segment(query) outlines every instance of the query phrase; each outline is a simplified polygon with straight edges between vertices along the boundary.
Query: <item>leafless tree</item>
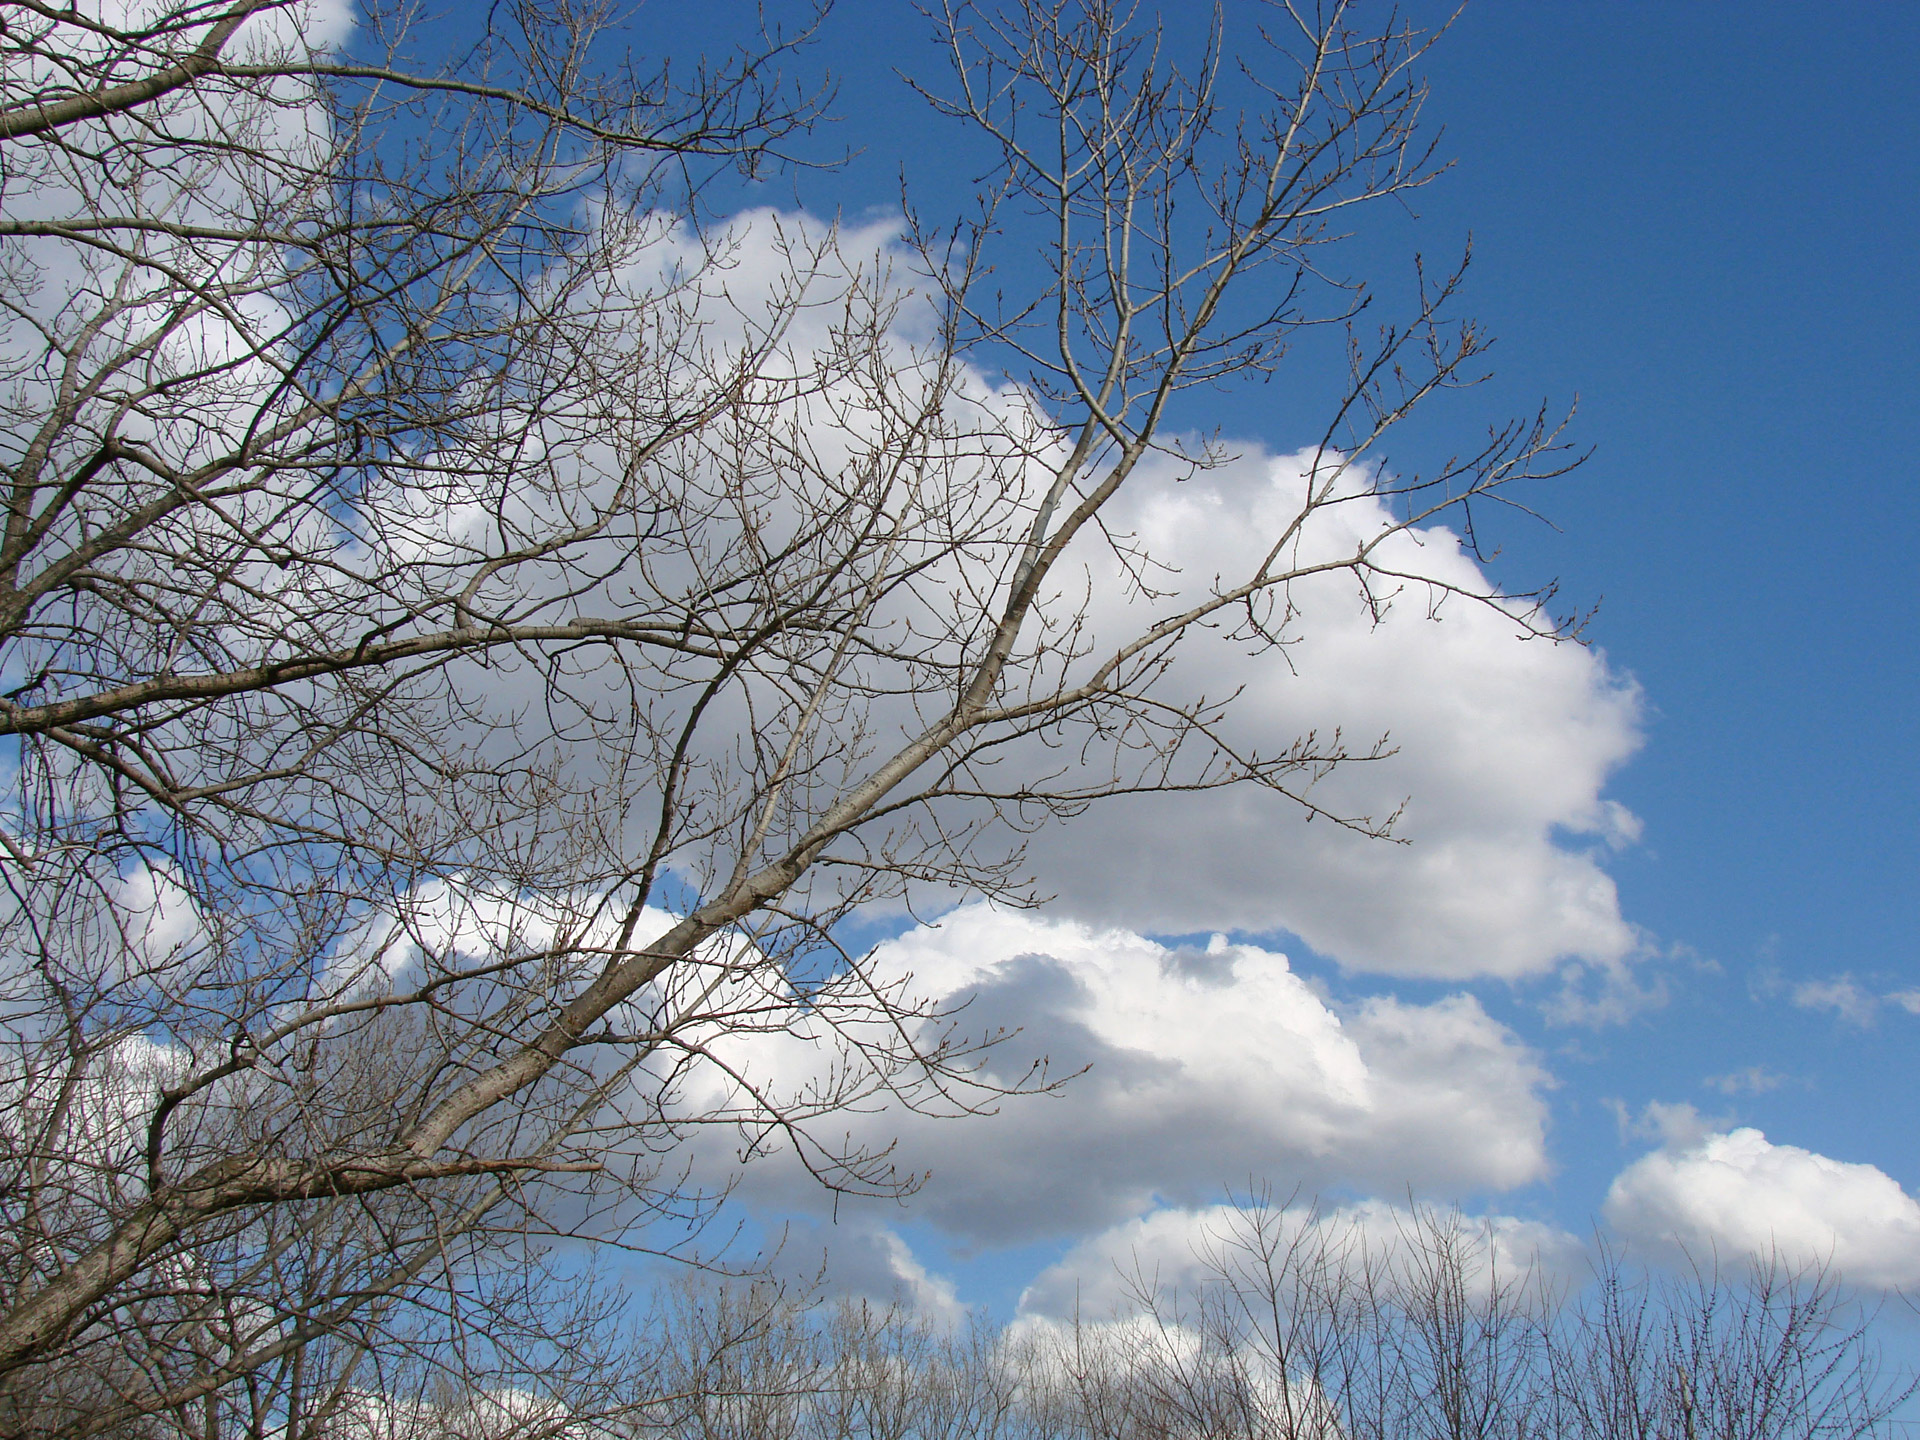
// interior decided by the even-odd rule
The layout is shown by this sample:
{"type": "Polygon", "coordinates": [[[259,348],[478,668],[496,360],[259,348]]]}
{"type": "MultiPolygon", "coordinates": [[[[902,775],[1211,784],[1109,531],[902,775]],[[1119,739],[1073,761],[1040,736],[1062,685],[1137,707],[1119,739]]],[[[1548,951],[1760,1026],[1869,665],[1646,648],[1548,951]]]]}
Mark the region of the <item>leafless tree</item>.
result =
{"type": "Polygon", "coordinates": [[[1202,1279],[1187,1297],[1139,1286],[1137,1334],[1148,1338],[1121,1371],[1148,1403],[1135,1405],[1133,1430],[1228,1437],[1442,1437],[1452,1440],[1692,1440],[1705,1436],[1845,1440],[1892,1433],[1916,1383],[1884,1366],[1871,1329],[1875,1309],[1819,1267],[1792,1266],[1777,1257],[1681,1272],[1637,1267],[1603,1244],[1586,1277],[1548,1274],[1529,1255],[1507,1255],[1498,1229],[1434,1207],[1416,1206],[1384,1238],[1343,1217],[1255,1202],[1234,1208],[1207,1251],[1202,1279]]]}
{"type": "Polygon", "coordinates": [[[1484,449],[1415,476],[1376,464],[1383,436],[1424,397],[1472,380],[1483,337],[1451,315],[1460,274],[1427,279],[1402,322],[1362,331],[1365,291],[1326,278],[1346,217],[1427,181],[1417,34],[1355,24],[1345,4],[1271,10],[1272,37],[1244,76],[1264,108],[1228,102],[1217,33],[1185,69],[1120,5],[955,5],[934,13],[952,68],[924,91],[988,157],[978,215],[868,255],[792,216],[716,222],[699,197],[725,166],[774,164],[814,111],[779,78],[785,40],[688,72],[602,64],[612,15],[590,5],[503,4],[436,65],[400,8],[335,20],[322,7],[250,0],[163,0],[86,10],[15,0],[0,31],[5,514],[0,550],[0,731],[10,736],[0,1111],[0,1419],[13,1432],[146,1425],[306,1433],[361,1383],[366,1362],[539,1311],[486,1256],[586,1240],[649,1246],[702,1213],[680,1157],[698,1126],[789,1149],[830,1185],[885,1193],[913,1182],[820,1123],[866,1100],[965,1110],[998,1095],[971,1039],[838,942],[841,920],[876,900],[977,893],[1022,900],[1021,834],[1122,792],[1244,786],[1374,835],[1392,819],[1322,809],[1313,781],[1376,750],[1313,734],[1254,752],[1229,739],[1230,700],[1181,679],[1195,635],[1274,653],[1296,630],[1290,586],[1340,573],[1375,607],[1402,593],[1498,606],[1521,631],[1559,634],[1534,603],[1405,569],[1395,540],[1565,463],[1545,418],[1493,431],[1484,449]],[[1173,426],[1184,390],[1273,373],[1303,325],[1347,324],[1352,366],[1291,507],[1242,573],[1176,578],[1113,519],[1144,473],[1226,460],[1173,426]],[[838,1058],[782,1089],[744,1042],[785,1034],[838,1058]],[[1038,279],[1012,303],[987,298],[1009,260],[1038,279]],[[1378,518],[1330,549],[1321,521],[1349,510],[1378,518]]]}
{"type": "Polygon", "coordinates": [[[1402,1212],[1385,1234],[1354,1216],[1251,1202],[1226,1211],[1183,1292],[1136,1271],[1118,1311],[993,1329],[974,1317],[956,1325],[901,1307],[842,1301],[823,1305],[761,1287],[682,1287],[661,1314],[653,1402],[623,1416],[637,1433],[686,1440],[1379,1440],[1416,1435],[1448,1440],[1737,1440],[1860,1440],[1893,1434],[1915,1383],[1882,1368],[1871,1330],[1872,1311],[1823,1272],[1766,1261],[1722,1270],[1647,1271],[1602,1248],[1588,1275],[1550,1276],[1510,1249],[1496,1228],[1427,1206],[1402,1212]]]}
{"type": "Polygon", "coordinates": [[[1576,1325],[1588,1344],[1554,1349],[1555,1395],[1567,1432],[1581,1437],[1663,1438],[1780,1436],[1780,1440],[1834,1440],[1884,1429],[1914,1395],[1914,1377],[1884,1365],[1870,1337],[1875,1308],[1848,1294],[1820,1267],[1793,1267],[1776,1256],[1741,1268],[1702,1263],[1676,1274],[1636,1275],[1612,1254],[1603,1253],[1593,1284],[1581,1298],[1576,1325]]]}

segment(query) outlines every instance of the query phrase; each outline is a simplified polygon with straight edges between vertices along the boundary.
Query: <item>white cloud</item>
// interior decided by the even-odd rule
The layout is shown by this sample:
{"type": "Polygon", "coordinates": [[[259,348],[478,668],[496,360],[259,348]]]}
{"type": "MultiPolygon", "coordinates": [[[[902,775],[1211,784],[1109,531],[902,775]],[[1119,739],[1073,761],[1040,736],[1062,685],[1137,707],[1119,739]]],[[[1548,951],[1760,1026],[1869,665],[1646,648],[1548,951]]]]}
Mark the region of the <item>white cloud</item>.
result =
{"type": "MultiPolygon", "coordinates": [[[[957,1238],[997,1243],[1134,1223],[1165,1199],[1193,1201],[1249,1174],[1296,1183],[1455,1191],[1511,1189],[1545,1175],[1546,1075],[1532,1053],[1467,994],[1418,1005],[1387,997],[1333,1007],[1271,950],[1223,942],[1181,950],[1146,939],[1139,930],[1285,929],[1353,968],[1447,978],[1541,974],[1565,958],[1618,967],[1636,943],[1595,849],[1633,840],[1638,822],[1602,793],[1607,777],[1639,744],[1638,693],[1591,650],[1522,641],[1513,615],[1454,600],[1432,612],[1417,582],[1379,621],[1343,579],[1294,586],[1297,644],[1254,657],[1224,632],[1195,636],[1184,683],[1188,693],[1245,691],[1228,729],[1242,744],[1271,752],[1306,731],[1341,732],[1360,750],[1385,735],[1397,753],[1335,774],[1315,795],[1332,809],[1383,816],[1407,801],[1400,846],[1360,839],[1253,792],[1127,800],[1037,836],[1031,853],[1043,888],[1060,890],[1064,911],[1132,930],[969,907],[881,949],[881,976],[915,975],[923,993],[971,1001],[965,1024],[1021,1026],[998,1072],[1010,1081],[1024,1068],[1011,1057],[1046,1052],[1056,1073],[1091,1068],[1056,1095],[1005,1102],[1000,1114],[934,1122],[887,1108],[835,1121],[879,1142],[899,1131],[901,1168],[933,1172],[917,1212],[957,1238]]],[[[1247,568],[1300,495],[1302,460],[1254,447],[1230,467],[1184,481],[1168,466],[1144,468],[1114,520],[1174,569],[1165,606],[1247,568]]],[[[419,895],[408,944],[343,946],[330,983],[345,983],[357,960],[390,972],[428,948],[478,954],[559,923],[502,899],[419,895]]],[[[1381,563],[1478,590],[1486,581],[1450,532],[1432,527],[1383,548],[1381,563]]],[[[818,1043],[805,1035],[737,1036],[729,1056],[797,1090],[825,1063],[818,1043]]],[[[736,226],[737,262],[722,278],[736,296],[781,283],[771,216],[736,226]]],[[[1111,554],[1086,554],[1093,620],[1114,636],[1140,630],[1142,605],[1117,579],[1111,554]]],[[[954,1299],[889,1232],[867,1229],[876,1270],[938,1309],[954,1299]]],[[[1328,554],[1390,521],[1385,503],[1361,493],[1308,541],[1328,554]]],[[[184,912],[154,890],[131,898],[157,944],[180,944],[184,912]]],[[[490,672],[486,682],[504,714],[543,683],[534,669],[490,672]]],[[[817,1208],[821,1197],[756,1166],[751,1192],[817,1208]]],[[[464,516],[436,494],[423,522],[456,536],[464,516]]],[[[1022,397],[979,381],[969,398],[1010,413],[1022,397]]],[[[192,341],[234,359],[235,337],[213,328],[192,341]]],[[[399,496],[388,533],[418,540],[399,496]]],[[[849,251],[889,246],[876,230],[847,236],[849,251]]],[[[1170,1235],[1194,1212],[1158,1210],[1170,1235]]],[[[248,371],[233,380],[241,402],[254,396],[248,371]]]]}
{"type": "MultiPolygon", "coordinates": [[[[1229,1204],[1196,1208],[1166,1208],[1110,1228],[1081,1242],[1029,1284],[1020,1299],[1021,1316],[1056,1321],[1079,1315],[1096,1320],[1132,1313],[1144,1291],[1193,1293],[1235,1268],[1237,1245],[1249,1234],[1249,1212],[1229,1204]]],[[[1420,1248],[1423,1222],[1450,1227],[1458,1233],[1469,1280],[1480,1285],[1524,1280],[1563,1281],[1577,1278],[1585,1265],[1586,1250],[1579,1238],[1544,1223],[1507,1216],[1420,1215],[1403,1206],[1371,1201],[1317,1215],[1301,1205],[1267,1219],[1305,1254],[1323,1253],[1357,1269],[1364,1256],[1390,1268],[1420,1248]]]]}
{"type": "MultiPolygon", "coordinates": [[[[1038,888],[1075,917],[1157,933],[1288,931],[1353,969],[1450,979],[1547,974],[1569,959],[1615,974],[1638,945],[1598,853],[1636,838],[1638,820],[1602,793],[1608,776],[1640,743],[1639,692],[1591,650],[1524,638],[1519,611],[1453,597],[1435,607],[1428,580],[1471,592],[1491,585],[1452,532],[1435,526],[1392,537],[1375,555],[1382,566],[1413,577],[1378,617],[1346,574],[1325,574],[1290,587],[1283,649],[1251,647],[1224,628],[1192,632],[1159,695],[1173,702],[1238,694],[1223,732],[1241,749],[1271,755],[1311,731],[1363,753],[1384,736],[1393,755],[1342,769],[1316,786],[1313,799],[1338,813],[1384,818],[1405,804],[1397,845],[1363,838],[1252,789],[1123,798],[1034,835],[1026,853],[1038,888]]],[[[1309,458],[1248,444],[1238,460],[1193,477],[1163,459],[1142,464],[1117,498],[1105,527],[1154,557],[1151,597],[1128,578],[1102,534],[1083,536],[1054,577],[1049,657],[1081,645],[1096,656],[1213,589],[1248,576],[1301,507],[1309,458]]],[[[684,298],[702,316],[702,342],[718,358],[771,314],[797,256],[816,268],[815,298],[786,331],[778,365],[803,375],[820,366],[824,398],[795,415],[828,474],[857,464],[883,422],[873,399],[827,364],[837,310],[823,299],[852,282],[893,295],[910,266],[886,226],[839,232],[837,252],[818,250],[830,228],[806,216],[756,211],[703,238],[664,223],[616,279],[622,293],[655,293],[710,252],[724,257],[684,298]]],[[[1033,465],[1008,465],[983,478],[970,456],[1026,454],[1036,425],[1029,396],[968,370],[954,412],[975,415],[978,433],[957,438],[939,509],[980,541],[963,555],[936,556],[880,620],[900,634],[941,635],[951,615],[970,613],[1031,519],[1033,465]]],[[[1392,512],[1355,467],[1339,503],[1316,512],[1297,540],[1302,561],[1332,560],[1393,524],[1392,512]]],[[[446,548],[472,517],[438,492],[417,518],[402,495],[382,499],[377,522],[391,541],[446,548]]],[[[611,539],[605,591],[575,597],[582,614],[631,608],[635,584],[670,594],[684,557],[650,553],[647,574],[619,567],[611,539]]],[[[925,718],[911,704],[882,699],[848,719],[866,734],[825,754],[866,755],[925,718]]],[[[543,672],[501,657],[475,692],[503,710],[545,696],[543,672]]],[[[696,738],[723,761],[753,720],[729,695],[709,707],[711,735],[696,738]]],[[[891,332],[889,357],[903,409],[921,384],[909,320],[891,332]]],[[[1062,753],[1032,743],[1003,750],[999,772],[1016,779],[1059,770],[1062,753]]],[[[607,659],[604,675],[573,677],[583,696],[604,677],[612,696],[632,677],[607,659]]],[[[804,483],[770,501],[775,529],[786,507],[809,504],[804,483]]],[[[1079,759],[1091,777],[1108,763],[1097,736],[1079,759]]],[[[663,717],[683,691],[663,682],[652,699],[663,717]]],[[[589,473],[603,458],[586,442],[569,464],[589,473]]],[[[561,594],[589,564],[584,553],[551,586],[561,594]]],[[[741,548],[718,529],[699,538],[719,551],[741,548]]],[[[571,442],[542,430],[558,457],[571,442]]],[[[538,588],[533,566],[515,582],[538,588]]],[[[940,650],[935,671],[959,658],[940,650]]]]}
{"type": "Polygon", "coordinates": [[[1634,1162],[1615,1179],[1604,1206],[1607,1219],[1623,1236],[1658,1247],[1678,1243],[1702,1260],[1709,1255],[1766,1257],[1775,1254],[1790,1264],[1831,1264],[1845,1279],[1860,1284],[1889,1287],[1920,1283],[1920,1203],[1874,1165],[1838,1161],[1798,1147],[1773,1144],[1757,1129],[1740,1128],[1665,1147],[1634,1162]]]}
{"type": "MultiPolygon", "coordinates": [[[[574,972],[590,970],[616,942],[623,915],[605,893],[517,895],[492,885],[457,877],[427,881],[365,916],[333,946],[312,998],[335,998],[371,983],[384,984],[429,959],[447,968],[494,961],[504,955],[559,951],[550,964],[574,972]]],[[[644,934],[655,935],[669,929],[678,917],[656,907],[644,906],[639,924],[644,934]]],[[[546,983],[557,989],[580,976],[555,971],[546,983]]],[[[711,952],[740,942],[726,938],[706,948],[711,952]]]]}
{"type": "Polygon", "coordinates": [[[967,1313],[950,1278],[927,1269],[905,1240],[874,1213],[840,1215],[831,1225],[802,1217],[786,1217],[780,1222],[777,1246],[766,1259],[772,1272],[801,1293],[813,1290],[836,1296],[867,1299],[881,1305],[902,1304],[924,1318],[951,1325],[965,1320],[967,1313]]]}
{"type": "Polygon", "coordinates": [[[114,968],[125,975],[155,973],[200,953],[212,940],[205,918],[175,870],[163,861],[136,865],[107,883],[106,889],[114,938],[125,951],[114,968]]]}
{"type": "Polygon", "coordinates": [[[1796,1007],[1809,1010],[1831,1010],[1843,1021],[1862,1027],[1872,1024],[1880,999],[1860,986],[1849,973],[1825,980],[1800,982],[1793,987],[1790,997],[1796,1007]]]}
{"type": "Polygon", "coordinates": [[[1655,1140],[1672,1150],[1694,1145],[1715,1130],[1726,1128],[1732,1122],[1729,1118],[1705,1116],[1691,1103],[1648,1102],[1638,1117],[1633,1116],[1623,1102],[1617,1099],[1602,1101],[1614,1113],[1622,1142],[1633,1140],[1655,1140]]]}
{"type": "Polygon", "coordinates": [[[111,1210],[145,1174],[147,1123],[157,1091],[179,1081],[192,1065],[186,1050],[135,1033],[122,1036],[87,1055],[58,1057],[39,1065],[10,1065],[0,1073],[0,1145],[16,1156],[30,1145],[46,1157],[45,1193],[61,1196],[73,1224],[111,1210]]]}
{"type": "Polygon", "coordinates": [[[1703,1083],[1729,1096],[1745,1093],[1760,1094],[1775,1090],[1787,1083],[1788,1077],[1761,1065],[1754,1065],[1725,1074],[1706,1077],[1703,1083]]]}
{"type": "Polygon", "coordinates": [[[1827,1010],[1844,1022],[1864,1028],[1875,1024],[1881,1005],[1891,1005],[1910,1014],[1920,1014],[1920,989],[1909,988],[1879,993],[1864,986],[1850,973],[1843,972],[1837,976],[1795,983],[1789,992],[1789,1000],[1797,1008],[1816,1011],[1827,1010]]]}
{"type": "MultiPolygon", "coordinates": [[[[1315,790],[1314,799],[1337,812],[1385,817],[1406,802],[1396,845],[1367,840],[1251,790],[1202,797],[1158,796],[1114,802],[1097,822],[1042,833],[1031,852],[1043,883],[1077,914],[1169,934],[1225,925],[1257,932],[1283,928],[1355,969],[1443,977],[1539,974],[1564,957],[1615,967],[1635,949],[1636,937],[1620,916],[1614,884],[1591,850],[1634,840],[1639,822],[1601,793],[1608,776],[1640,743],[1640,695],[1594,651],[1521,638],[1518,622],[1500,609],[1452,598],[1433,610],[1427,585],[1410,582],[1377,624],[1348,576],[1334,573],[1292,586],[1286,598],[1295,615],[1286,654],[1253,654],[1221,631],[1196,638],[1183,655],[1185,690],[1220,695],[1244,687],[1228,729],[1238,743],[1270,753],[1310,730],[1363,751],[1384,735],[1394,755],[1342,769],[1315,790]]],[[[1189,595],[1248,571],[1300,498],[1304,459],[1254,449],[1231,466],[1187,481],[1158,471],[1144,476],[1113,522],[1179,571],[1177,583],[1189,595]]],[[[1395,537],[1380,553],[1386,567],[1474,590],[1488,583],[1452,532],[1436,527],[1395,537]]],[[[1385,502],[1364,494],[1316,517],[1312,555],[1343,553],[1390,521],[1385,502]]],[[[1121,627],[1116,597],[1105,602],[1110,629],[1121,627]]]]}
{"type": "MultiPolygon", "coordinates": [[[[913,1213],[968,1243],[1011,1243],[1110,1225],[1145,1212],[1160,1200],[1196,1201],[1251,1176],[1310,1189],[1336,1183],[1452,1194],[1520,1186],[1546,1174],[1544,1073],[1532,1053],[1467,995],[1421,1005],[1380,997],[1343,1010],[1331,1006],[1275,952],[1218,939],[1203,948],[1173,949],[1132,932],[971,905],[880,948],[872,966],[881,980],[910,976],[917,992],[967,1005],[961,1020],[968,1030],[1021,1029],[992,1063],[993,1078],[1015,1080],[1033,1055],[1047,1055],[1054,1075],[1089,1068],[1054,1094],[1004,1100],[991,1115],[931,1120],[893,1107],[847,1118],[855,1138],[881,1144],[896,1135],[901,1169],[932,1172],[913,1213]]],[[[818,1044],[792,1036],[755,1036],[725,1042],[729,1061],[778,1089],[796,1093],[828,1063],[818,1044]]],[[[750,1165],[747,1186],[761,1203],[813,1209],[823,1203],[792,1166],[750,1165]]],[[[687,1092],[691,1109],[721,1103],[696,1085],[687,1092]]]]}

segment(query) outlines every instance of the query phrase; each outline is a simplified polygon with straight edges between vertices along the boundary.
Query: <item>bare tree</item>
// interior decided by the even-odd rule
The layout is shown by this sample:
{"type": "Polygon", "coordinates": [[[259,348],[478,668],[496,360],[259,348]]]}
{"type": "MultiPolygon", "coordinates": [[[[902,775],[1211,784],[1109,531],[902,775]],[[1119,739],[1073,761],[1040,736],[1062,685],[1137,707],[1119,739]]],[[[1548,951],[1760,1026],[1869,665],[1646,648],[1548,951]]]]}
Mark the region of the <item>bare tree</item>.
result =
{"type": "Polygon", "coordinates": [[[870,1098],[951,1111],[1000,1094],[970,1040],[837,942],[840,921],[876,899],[977,893],[1025,900],[1020,835],[1118,793],[1244,785],[1373,835],[1392,819],[1324,810],[1312,782],[1375,750],[1312,734],[1257,752],[1229,739],[1230,702],[1181,679],[1196,634],[1273,653],[1297,628],[1290,586],[1343,573],[1375,607],[1404,590],[1497,606],[1523,632],[1559,634],[1535,603],[1405,569],[1395,540],[1565,463],[1545,419],[1493,431],[1484,450],[1416,476],[1376,464],[1381,439],[1422,398],[1472,379],[1483,337],[1450,317],[1460,274],[1427,281],[1403,322],[1363,333],[1364,291],[1324,278],[1347,215],[1425,183],[1418,34],[1355,26],[1345,4],[1273,9],[1269,48],[1246,72],[1266,107],[1243,114],[1223,98],[1219,36],[1184,70],[1114,4],[952,6],[933,15],[953,68],[926,92],[990,157],[979,215],[871,255],[791,216],[716,223],[698,198],[720,166],[771,163],[814,110],[779,79],[784,40],[692,73],[600,66],[610,14],[569,5],[497,6],[446,65],[422,64],[403,9],[332,20],[318,6],[172,0],[96,15],[21,0],[6,7],[0,149],[6,516],[0,542],[0,731],[11,737],[0,1131],[0,1414],[9,1428],[85,1431],[156,1417],[180,1428],[310,1430],[388,1340],[479,1333],[472,1315],[526,1313],[486,1256],[548,1240],[656,1245],[702,1213],[680,1155],[696,1126],[791,1150],[829,1185],[885,1193],[913,1182],[818,1123],[870,1098]],[[1172,577],[1113,518],[1152,468],[1207,469],[1227,457],[1172,426],[1184,390],[1273,372],[1302,325],[1349,324],[1351,372],[1286,515],[1241,574],[1172,577]],[[740,1042],[791,1034],[839,1056],[798,1089],[778,1089],[740,1042]],[[986,299],[1003,255],[1040,277],[1011,305],[986,299]],[[1351,510],[1377,518],[1330,550],[1322,519],[1351,510]]]}
{"type": "Polygon", "coordinates": [[[1737,1266],[1649,1272],[1602,1245],[1586,1278],[1546,1274],[1526,1255],[1505,1257],[1497,1229],[1430,1206],[1415,1206],[1388,1236],[1370,1235],[1350,1218],[1272,1205],[1259,1197],[1233,1208],[1205,1252],[1202,1277],[1185,1297],[1146,1283],[1136,1287],[1135,1346],[1116,1370],[1136,1395],[1127,1432],[1248,1437],[1444,1437],[1448,1440],[1679,1440],[1705,1436],[1853,1439],[1891,1433],[1916,1384],[1884,1367],[1871,1329],[1874,1309],[1819,1267],[1793,1267],[1775,1256],[1737,1266]]]}
{"type": "Polygon", "coordinates": [[[1873,1311],[1823,1272],[1766,1260],[1725,1270],[1645,1271],[1602,1247],[1588,1276],[1550,1276],[1510,1248],[1496,1227],[1425,1205],[1401,1212],[1385,1231],[1356,1214],[1272,1205],[1260,1198],[1225,1209],[1184,1292],[1136,1270],[1118,1311],[993,1329],[978,1319],[944,1324],[900,1306],[809,1303],[809,1297],[741,1286],[681,1287],[660,1317],[653,1402],[627,1412],[635,1431],[687,1440],[1373,1440],[1416,1435],[1453,1440],[1701,1440],[1711,1437],[1854,1440],[1893,1434],[1915,1384],[1883,1369],[1871,1329],[1873,1311]]]}

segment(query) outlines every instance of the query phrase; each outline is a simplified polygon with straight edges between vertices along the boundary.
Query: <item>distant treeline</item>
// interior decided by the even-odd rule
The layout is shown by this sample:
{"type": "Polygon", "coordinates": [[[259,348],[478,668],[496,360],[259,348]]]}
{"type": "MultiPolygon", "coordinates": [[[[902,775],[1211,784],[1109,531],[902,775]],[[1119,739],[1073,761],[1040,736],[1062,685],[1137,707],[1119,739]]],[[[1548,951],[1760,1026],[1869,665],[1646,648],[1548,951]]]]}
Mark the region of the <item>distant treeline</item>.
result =
{"type": "Polygon", "coordinates": [[[978,1316],[955,1323],[899,1304],[819,1299],[764,1280],[685,1279],[663,1288],[643,1314],[590,1286],[522,1290],[517,1333],[503,1294],[478,1295],[487,1328],[464,1330],[452,1295],[442,1329],[358,1350],[342,1336],[315,1337],[304,1382],[230,1392],[136,1424],[142,1437],[375,1440],[1143,1440],[1846,1440],[1893,1432],[1914,1382],[1883,1364],[1870,1329],[1875,1312],[1822,1273],[1774,1263],[1643,1271],[1602,1250],[1587,1278],[1569,1280],[1503,1257],[1496,1233],[1440,1211],[1413,1210],[1387,1239],[1295,1208],[1243,1205],[1201,1256],[1201,1279],[1176,1292],[1146,1273],[1125,1277],[1128,1304],[1116,1313],[995,1325],[978,1316]]]}

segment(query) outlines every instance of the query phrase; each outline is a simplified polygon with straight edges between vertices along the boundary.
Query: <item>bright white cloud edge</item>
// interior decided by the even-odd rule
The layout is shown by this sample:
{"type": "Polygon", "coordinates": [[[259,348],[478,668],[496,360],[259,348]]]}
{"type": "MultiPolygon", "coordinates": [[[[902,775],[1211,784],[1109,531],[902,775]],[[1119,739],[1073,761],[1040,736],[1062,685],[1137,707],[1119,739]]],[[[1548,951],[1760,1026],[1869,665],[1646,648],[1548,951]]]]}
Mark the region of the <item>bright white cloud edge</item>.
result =
{"type": "Polygon", "coordinates": [[[1612,1228],[1630,1241],[1657,1250],[1683,1250],[1696,1262],[1777,1259],[1792,1268],[1826,1267],[1847,1283],[1890,1289],[1920,1283],[1920,1203],[1875,1165],[1837,1160],[1797,1146],[1770,1142],[1759,1129],[1743,1127],[1673,1141],[1629,1165],[1613,1182],[1602,1211],[1612,1228]]]}
{"type": "MultiPolygon", "coordinates": [[[[997,1246],[1079,1235],[1138,1216],[1160,1202],[1199,1203],[1249,1176],[1310,1189],[1358,1185],[1382,1193],[1460,1194],[1510,1191],[1547,1175],[1545,1090],[1551,1081],[1535,1053],[1466,993],[1419,1005],[1385,996],[1337,1007],[1290,967],[1284,954],[1218,937],[1202,947],[1172,947],[1132,931],[974,904],[880,946],[870,965],[877,984],[905,978],[928,998],[958,1005],[967,1030],[1019,1029],[990,1062],[992,1076],[1010,1082],[1043,1054],[1055,1075],[1077,1075],[1054,1093],[1002,1099],[985,1115],[932,1119],[889,1107],[836,1120],[869,1145],[892,1143],[902,1171],[932,1173],[912,1212],[962,1244],[997,1246]]],[[[730,1066],[770,1092],[800,1092],[832,1058],[805,1035],[714,1036],[730,1066]]],[[[800,1168],[773,1156],[737,1176],[747,1196],[770,1212],[820,1213],[827,1202],[800,1168]]],[[[730,1101],[717,1070],[689,1083],[684,1102],[693,1114],[723,1109],[730,1101]]],[[[731,1167],[733,1153],[715,1136],[706,1153],[716,1171],[731,1167]]],[[[842,1218],[860,1208],[838,1201],[842,1218]]]]}

